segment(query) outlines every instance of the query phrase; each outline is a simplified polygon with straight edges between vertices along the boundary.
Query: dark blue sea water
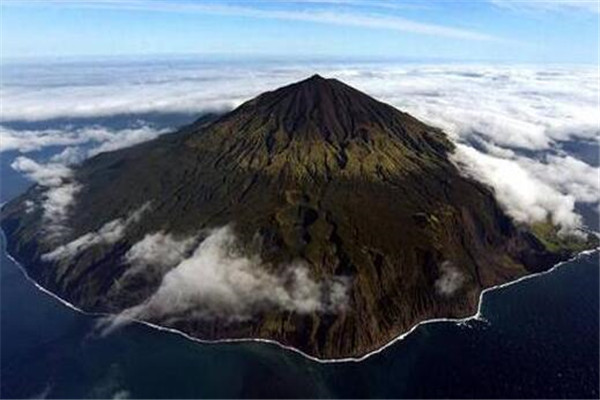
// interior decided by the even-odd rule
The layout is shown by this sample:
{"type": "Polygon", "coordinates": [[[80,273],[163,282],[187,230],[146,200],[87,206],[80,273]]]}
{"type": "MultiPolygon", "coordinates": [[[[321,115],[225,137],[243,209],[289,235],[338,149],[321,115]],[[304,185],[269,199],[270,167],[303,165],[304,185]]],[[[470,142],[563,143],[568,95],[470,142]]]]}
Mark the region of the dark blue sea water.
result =
{"type": "MultiPolygon", "coordinates": [[[[448,397],[471,398],[516,397],[556,398],[560,397],[599,398],[599,260],[597,252],[565,264],[548,273],[487,293],[481,310],[486,321],[473,320],[463,324],[447,322],[423,325],[405,339],[360,363],[321,364],[270,344],[199,344],[170,333],[158,331],[142,325],[131,325],[107,337],[98,337],[94,332],[95,319],[78,313],[38,290],[3,251],[1,255],[0,340],[0,397],[5,398],[97,398],[130,397],[134,398],[261,397],[448,397]]],[[[1,201],[5,201],[22,191],[29,184],[7,166],[16,154],[4,153],[0,161],[2,180],[1,201]]],[[[45,153],[28,155],[43,158],[45,153]]]]}
{"type": "Polygon", "coordinates": [[[360,363],[320,364],[269,344],[198,344],[177,336],[140,325],[130,326],[110,336],[101,338],[93,334],[94,318],[81,315],[41,292],[25,279],[19,268],[2,254],[1,281],[2,296],[1,309],[1,394],[2,398],[43,396],[63,398],[114,397],[160,398],[219,397],[477,397],[561,397],[598,398],[598,383],[598,288],[599,274],[597,254],[582,257],[551,272],[486,294],[482,310],[487,322],[470,321],[465,324],[437,323],[422,326],[402,341],[360,363]]]}

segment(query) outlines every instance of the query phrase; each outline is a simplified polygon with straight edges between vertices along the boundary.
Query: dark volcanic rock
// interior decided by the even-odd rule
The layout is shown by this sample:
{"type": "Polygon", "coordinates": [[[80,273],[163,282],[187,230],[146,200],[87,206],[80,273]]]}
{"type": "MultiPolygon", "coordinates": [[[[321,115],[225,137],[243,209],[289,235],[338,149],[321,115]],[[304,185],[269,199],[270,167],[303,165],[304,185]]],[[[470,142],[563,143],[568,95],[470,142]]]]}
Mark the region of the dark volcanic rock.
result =
{"type": "Polygon", "coordinates": [[[2,209],[2,226],[8,237],[8,248],[40,283],[86,310],[116,312],[135,305],[150,296],[160,284],[161,275],[148,274],[116,291],[115,284],[129,267],[122,259],[129,248],[149,233],[161,231],[182,235],[196,235],[204,229],[231,224],[246,251],[255,251],[276,274],[278,266],[294,260],[305,260],[316,280],[342,275],[351,281],[348,307],[340,312],[303,314],[276,309],[266,310],[244,321],[202,320],[193,317],[153,321],[175,327],[197,337],[207,339],[254,337],[273,339],[319,357],[332,358],[358,356],[374,350],[421,321],[436,317],[463,317],[474,313],[482,289],[543,269],[569,256],[568,252],[553,253],[525,229],[514,224],[499,207],[488,187],[462,176],[448,157],[454,146],[439,129],[433,128],[336,80],[314,77],[261,95],[213,121],[204,120],[144,144],[95,156],[76,168],[73,179],[81,185],[67,222],[70,231],[58,240],[45,237],[42,211],[26,213],[25,201],[42,202],[43,190],[37,186],[2,209]],[[149,200],[153,206],[114,243],[92,246],[66,263],[43,261],[40,255],[101,227],[108,221],[125,216],[149,200]],[[449,294],[439,290],[437,284],[449,265],[461,277],[459,287],[449,294]]]}

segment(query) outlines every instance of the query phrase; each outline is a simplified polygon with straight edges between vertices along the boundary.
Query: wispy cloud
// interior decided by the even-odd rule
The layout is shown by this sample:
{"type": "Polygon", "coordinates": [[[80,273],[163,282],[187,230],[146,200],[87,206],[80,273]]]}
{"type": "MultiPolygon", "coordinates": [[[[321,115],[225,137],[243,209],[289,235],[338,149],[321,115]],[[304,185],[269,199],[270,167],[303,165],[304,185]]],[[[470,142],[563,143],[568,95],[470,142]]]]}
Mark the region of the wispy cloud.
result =
{"type": "Polygon", "coordinates": [[[49,238],[57,238],[69,230],[66,224],[68,213],[75,199],[76,194],[80,191],[81,187],[73,178],[72,170],[63,164],[51,162],[52,163],[41,164],[29,158],[20,156],[11,163],[11,167],[15,170],[22,173],[39,185],[46,188],[41,197],[41,204],[36,204],[31,201],[26,205],[28,213],[34,211],[39,205],[43,211],[43,216],[46,223],[44,229],[49,238]]]}
{"type": "Polygon", "coordinates": [[[600,13],[600,9],[597,0],[489,0],[491,4],[495,5],[502,8],[506,8],[515,11],[540,12],[538,11],[549,12],[573,12],[600,13]]]}
{"type": "Polygon", "coordinates": [[[274,267],[267,264],[256,254],[245,255],[241,250],[236,237],[231,227],[222,227],[211,231],[190,255],[185,255],[195,238],[176,240],[162,233],[148,235],[131,249],[125,259],[142,273],[148,273],[139,268],[168,264],[177,264],[163,276],[161,284],[154,294],[141,304],[124,311],[118,316],[105,321],[104,332],[109,332],[132,319],[175,319],[179,318],[203,320],[242,321],[269,310],[280,309],[303,314],[316,312],[331,313],[343,311],[348,304],[349,282],[343,277],[316,279],[307,266],[300,262],[274,267]],[[148,257],[142,249],[151,251],[154,257],[148,257]]]}
{"type": "Polygon", "coordinates": [[[462,287],[466,280],[465,274],[450,261],[446,260],[439,267],[438,273],[439,275],[434,285],[438,293],[443,296],[450,297],[462,287]]]}
{"type": "Polygon", "coordinates": [[[66,244],[60,246],[48,253],[42,254],[42,259],[48,261],[68,261],[82,252],[94,246],[105,244],[112,244],[117,242],[122,239],[127,228],[131,225],[140,221],[143,215],[150,207],[150,203],[146,203],[125,217],[115,219],[106,223],[96,231],[89,232],[66,244]]]}
{"type": "MultiPolygon", "coordinates": [[[[475,178],[488,184],[495,189],[497,198],[515,220],[527,223],[542,221],[551,218],[553,222],[561,226],[566,230],[572,230],[578,228],[581,224],[581,217],[575,213],[575,195],[562,193],[559,188],[553,186],[544,180],[544,176],[537,177],[517,160],[489,155],[468,146],[459,144],[454,155],[455,160],[462,166],[465,171],[475,178]]],[[[566,175],[570,171],[565,171],[566,175]]]]}
{"type": "Polygon", "coordinates": [[[15,170],[24,174],[30,179],[42,186],[49,187],[54,187],[59,186],[72,177],[72,170],[64,165],[59,163],[53,163],[41,164],[29,158],[20,156],[15,159],[11,164],[11,167],[15,170]]]}
{"type": "MultiPolygon", "coordinates": [[[[75,128],[67,127],[60,129],[18,130],[0,126],[0,135],[2,139],[0,143],[0,152],[15,150],[25,153],[52,146],[74,146],[91,143],[95,145],[82,156],[92,156],[101,152],[110,151],[140,143],[154,138],[169,131],[166,129],[156,129],[147,125],[136,127],[117,130],[99,126],[94,126],[82,128],[75,128]]],[[[67,158],[71,161],[76,161],[79,157],[72,153],[73,149],[70,154],[64,154],[63,159],[67,158]]]]}
{"type": "MultiPolygon", "coordinates": [[[[363,11],[355,7],[353,11],[332,7],[341,5],[350,6],[362,6],[366,3],[348,1],[344,2],[325,1],[298,3],[304,5],[293,10],[280,7],[285,3],[275,1],[267,2],[242,2],[243,5],[206,2],[193,2],[153,0],[93,1],[81,2],[69,0],[55,0],[50,4],[54,6],[119,10],[164,12],[177,13],[195,13],[252,18],[285,20],[290,21],[301,21],[325,24],[389,30],[425,35],[441,36],[450,38],[468,40],[499,40],[493,36],[462,28],[429,23],[424,23],[401,17],[363,11]],[[267,3],[274,7],[259,7],[267,3]]],[[[376,2],[373,6],[378,9],[386,6],[384,2],[376,2]]],[[[393,8],[391,2],[386,8],[393,8]]]]}
{"type": "Polygon", "coordinates": [[[173,234],[162,232],[156,232],[147,235],[129,249],[125,256],[125,262],[130,266],[119,280],[119,282],[126,282],[131,279],[140,276],[156,275],[161,276],[190,256],[192,251],[198,244],[200,238],[196,236],[184,237],[177,237],[173,234]]]}

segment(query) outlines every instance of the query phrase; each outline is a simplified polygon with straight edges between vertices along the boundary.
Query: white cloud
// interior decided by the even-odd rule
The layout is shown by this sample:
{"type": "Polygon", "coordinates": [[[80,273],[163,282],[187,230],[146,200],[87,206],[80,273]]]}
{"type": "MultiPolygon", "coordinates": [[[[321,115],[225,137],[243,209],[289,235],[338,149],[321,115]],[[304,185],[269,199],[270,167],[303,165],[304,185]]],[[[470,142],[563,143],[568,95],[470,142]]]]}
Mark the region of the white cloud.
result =
{"type": "Polygon", "coordinates": [[[66,165],[72,165],[77,164],[85,159],[87,155],[81,148],[77,147],[73,147],[69,146],[64,148],[61,152],[56,154],[52,156],[50,160],[51,162],[66,165]]]}
{"type": "MultiPolygon", "coordinates": [[[[262,92],[289,83],[289,78],[300,79],[304,77],[305,70],[289,71],[285,74],[259,69],[225,65],[212,66],[200,63],[192,64],[184,60],[181,67],[173,68],[171,62],[143,64],[137,63],[124,63],[97,68],[82,65],[79,70],[73,70],[73,66],[57,64],[48,70],[41,71],[34,65],[8,65],[3,68],[4,86],[0,87],[0,94],[3,100],[2,121],[38,121],[57,118],[95,117],[119,114],[134,114],[156,112],[166,113],[171,112],[196,113],[229,109],[262,92]],[[32,77],[38,81],[38,85],[31,85],[32,77]]],[[[16,147],[8,141],[7,146],[16,147]]]]}
{"type": "Polygon", "coordinates": [[[439,276],[435,283],[436,290],[441,295],[449,297],[462,287],[466,279],[465,275],[450,261],[446,260],[439,266],[439,276]]]}
{"type": "Polygon", "coordinates": [[[197,241],[197,237],[189,237],[178,239],[169,233],[157,232],[152,234],[148,234],[140,241],[130,248],[125,257],[128,263],[134,265],[162,265],[170,267],[176,265],[185,258],[188,252],[197,241]]]}
{"type": "Polygon", "coordinates": [[[549,185],[565,194],[571,195],[578,201],[583,202],[594,203],[600,201],[600,170],[570,156],[556,156],[550,155],[546,157],[545,163],[526,158],[520,158],[517,161],[526,168],[535,176],[549,185]]]}
{"type": "MultiPolygon", "coordinates": [[[[41,206],[44,212],[43,215],[46,223],[44,227],[46,233],[51,237],[60,236],[69,230],[65,224],[69,210],[74,201],[76,195],[81,188],[79,184],[72,179],[72,170],[64,165],[57,163],[53,163],[41,164],[26,157],[19,156],[10,164],[13,169],[24,174],[30,179],[47,188],[42,195],[42,202],[41,206]]],[[[26,204],[26,211],[30,212],[34,209],[35,204],[26,204]]]]}
{"type": "Polygon", "coordinates": [[[567,229],[573,229],[579,227],[582,219],[574,212],[575,198],[572,194],[564,194],[527,170],[522,164],[515,160],[501,158],[489,155],[462,144],[458,144],[453,159],[466,171],[475,178],[488,184],[493,187],[497,198],[511,216],[518,221],[529,223],[546,220],[549,216],[556,223],[567,229]]]}
{"type": "Polygon", "coordinates": [[[55,129],[43,130],[12,130],[0,125],[0,152],[4,151],[17,150],[24,152],[39,150],[45,147],[52,146],[63,146],[83,143],[78,137],[73,137],[68,131],[55,129]]]}
{"type": "Polygon", "coordinates": [[[299,12],[274,11],[266,12],[239,8],[240,15],[275,18],[281,19],[307,21],[337,25],[389,30],[399,31],[412,33],[467,40],[488,41],[499,40],[493,36],[463,29],[414,21],[405,18],[380,14],[361,14],[345,12],[337,10],[328,11],[322,10],[299,12]]]}
{"type": "Polygon", "coordinates": [[[52,146],[70,146],[67,153],[55,156],[54,162],[76,162],[82,159],[102,152],[115,150],[153,139],[160,135],[169,131],[168,129],[156,129],[147,125],[143,125],[138,127],[115,130],[97,126],[75,129],[67,127],[63,129],[17,130],[0,126],[0,152],[12,150],[17,150],[23,153],[30,152],[52,146]],[[85,151],[72,146],[87,144],[95,144],[90,150],[85,151]]]}
{"type": "Polygon", "coordinates": [[[342,277],[319,280],[312,276],[307,266],[299,262],[275,267],[266,264],[256,255],[246,256],[240,251],[238,242],[230,227],[215,229],[198,245],[189,257],[181,258],[188,246],[184,241],[176,241],[161,233],[148,236],[130,250],[126,258],[133,263],[157,263],[177,264],[165,274],[157,291],[142,304],[126,310],[108,324],[108,332],[129,319],[168,319],[181,317],[203,319],[246,320],[263,311],[278,309],[300,313],[325,312],[339,312],[346,307],[348,300],[348,281],[342,277]],[[150,257],[142,250],[148,250],[156,257],[150,257]],[[166,246],[156,246],[162,242],[166,246]]]}
{"type": "Polygon", "coordinates": [[[495,188],[498,198],[510,215],[519,221],[532,222],[551,216],[556,223],[568,230],[581,226],[581,218],[575,212],[575,201],[598,203],[598,169],[561,152],[540,159],[541,152],[556,149],[557,141],[598,139],[600,114],[597,105],[598,71],[584,67],[542,67],[528,66],[519,67],[465,66],[450,66],[420,66],[412,68],[385,67],[373,70],[350,69],[338,74],[343,80],[388,102],[424,121],[444,129],[459,145],[456,157],[466,164],[471,174],[495,188]],[[487,155],[464,144],[474,139],[488,151],[487,155]]]}
{"type": "MultiPolygon", "coordinates": [[[[47,71],[34,66],[21,66],[17,69],[5,68],[5,84],[1,89],[4,120],[31,120],[60,117],[112,115],[116,113],[165,112],[200,112],[234,106],[260,93],[304,78],[317,72],[328,77],[335,77],[426,122],[443,129],[456,141],[464,144],[474,140],[481,144],[492,158],[477,157],[490,171],[476,175],[495,188],[510,214],[527,222],[539,216],[553,214],[555,220],[570,227],[578,223],[574,211],[574,201],[597,202],[597,185],[594,180],[598,170],[559,152],[555,156],[541,161],[524,155],[518,149],[539,152],[555,149],[558,141],[598,138],[600,114],[597,105],[598,71],[594,68],[579,66],[410,65],[386,64],[356,64],[314,63],[281,65],[249,63],[206,64],[191,59],[176,65],[176,60],[151,63],[115,63],[95,66],[57,64],[47,71]],[[537,184],[541,191],[536,192],[506,177],[513,171],[525,182],[537,184]],[[518,205],[525,198],[527,206],[518,205]]],[[[60,142],[71,146],[92,142],[96,147],[83,152],[84,156],[149,139],[163,132],[144,127],[120,131],[94,127],[77,130],[2,131],[4,148],[32,149],[60,142]]],[[[56,158],[62,161],[77,158],[75,150],[56,158]]]]}
{"type": "Polygon", "coordinates": [[[103,136],[97,137],[97,141],[101,143],[99,146],[95,147],[89,151],[88,155],[91,156],[104,152],[112,151],[123,148],[132,146],[155,138],[162,134],[169,132],[169,129],[163,129],[159,130],[146,126],[129,129],[125,129],[114,132],[108,131],[101,131],[103,136]]]}
{"type": "Polygon", "coordinates": [[[498,145],[536,150],[549,149],[555,141],[573,138],[596,138],[599,132],[598,123],[600,114],[596,106],[598,73],[594,68],[580,67],[534,67],[466,65],[449,66],[421,66],[410,68],[385,67],[375,71],[351,70],[339,75],[349,83],[423,120],[440,127],[456,138],[479,136],[498,145]]]}
{"type": "Polygon", "coordinates": [[[158,273],[163,274],[170,269],[178,264],[186,258],[190,256],[190,251],[197,247],[198,237],[188,237],[178,238],[169,233],[159,232],[150,234],[147,234],[144,238],[129,249],[125,256],[125,260],[130,266],[120,280],[125,280],[138,274],[151,274],[158,273]]]}
{"type": "MultiPolygon", "coordinates": [[[[181,67],[172,67],[178,60],[147,64],[125,63],[107,66],[105,72],[86,65],[73,72],[73,66],[58,64],[48,72],[41,72],[34,66],[6,66],[5,85],[1,90],[4,120],[41,120],[61,117],[104,116],[122,113],[167,112],[181,112],[196,113],[233,107],[260,93],[304,78],[317,72],[329,77],[336,77],[378,98],[459,136],[480,135],[500,145],[537,149],[548,149],[554,141],[577,137],[595,138],[599,132],[597,123],[600,116],[596,104],[598,74],[595,68],[581,67],[556,67],[471,65],[405,66],[394,64],[328,64],[246,65],[233,63],[216,66],[203,64],[199,61],[181,61],[181,67]],[[32,86],[30,82],[33,77],[40,83],[32,86]]],[[[91,141],[87,134],[75,132],[14,132],[0,131],[5,138],[0,148],[36,148],[36,142],[61,139],[71,145],[82,136],[91,141]],[[31,144],[26,141],[30,135],[36,136],[31,144]]]]}
{"type": "Polygon", "coordinates": [[[81,186],[74,182],[68,182],[55,187],[51,187],[43,194],[42,206],[46,223],[44,229],[50,238],[60,237],[70,230],[66,224],[69,211],[75,200],[75,196],[80,191],[81,186]]]}
{"type": "Polygon", "coordinates": [[[41,258],[46,261],[69,260],[78,254],[91,247],[102,244],[112,244],[117,242],[123,238],[126,230],[131,224],[139,222],[142,216],[150,207],[150,203],[146,203],[132,212],[126,218],[118,218],[106,223],[99,229],[93,232],[89,232],[66,244],[60,246],[48,253],[43,254],[41,258]]]}
{"type": "Polygon", "coordinates": [[[72,170],[63,164],[55,163],[41,164],[27,157],[19,156],[11,164],[11,168],[26,175],[30,179],[42,186],[51,187],[60,186],[66,180],[72,178],[72,170]]]}
{"type": "Polygon", "coordinates": [[[25,201],[26,213],[29,214],[35,211],[36,206],[34,202],[30,200],[27,200],[25,201]]]}
{"type": "MultiPolygon", "coordinates": [[[[243,6],[210,2],[194,3],[182,1],[166,1],[162,0],[109,2],[101,1],[74,2],[69,0],[55,0],[51,5],[102,9],[115,9],[132,11],[209,14],[226,16],[312,22],[326,24],[398,31],[426,35],[466,40],[496,40],[493,36],[466,29],[431,23],[425,23],[379,13],[367,13],[356,7],[354,11],[342,10],[338,7],[322,7],[326,5],[341,5],[330,2],[308,2],[303,8],[291,11],[279,7],[282,3],[275,1],[270,2],[272,7],[267,8],[257,7],[248,2],[243,6]],[[319,8],[313,7],[313,4],[318,4],[319,8]]],[[[345,2],[345,6],[352,6],[353,2],[345,2]]],[[[381,2],[373,4],[381,8],[381,2]]]]}
{"type": "Polygon", "coordinates": [[[580,11],[590,13],[600,13],[597,0],[488,0],[493,4],[499,7],[509,9],[515,11],[537,12],[541,11],[546,12],[569,12],[580,11]]]}
{"type": "MultiPolygon", "coordinates": [[[[61,238],[70,231],[66,223],[69,212],[81,187],[73,178],[73,171],[68,165],[77,163],[90,156],[106,151],[110,151],[129,146],[152,139],[169,130],[159,130],[143,125],[139,127],[119,130],[111,130],[95,126],[76,130],[67,129],[63,130],[53,129],[36,131],[32,130],[21,131],[4,128],[0,128],[1,139],[0,144],[0,151],[9,150],[19,150],[23,152],[38,150],[47,146],[83,144],[92,142],[98,144],[87,151],[80,147],[67,147],[61,152],[51,157],[50,162],[40,163],[28,157],[19,156],[11,164],[11,168],[23,174],[40,185],[46,187],[41,199],[41,205],[45,222],[43,230],[49,240],[61,238]]],[[[105,233],[119,232],[120,224],[112,226],[109,222],[104,231],[99,232],[100,236],[90,233],[63,248],[62,251],[69,252],[88,247],[104,240],[105,233]]],[[[37,204],[28,204],[26,208],[27,213],[35,210],[37,204]]]]}

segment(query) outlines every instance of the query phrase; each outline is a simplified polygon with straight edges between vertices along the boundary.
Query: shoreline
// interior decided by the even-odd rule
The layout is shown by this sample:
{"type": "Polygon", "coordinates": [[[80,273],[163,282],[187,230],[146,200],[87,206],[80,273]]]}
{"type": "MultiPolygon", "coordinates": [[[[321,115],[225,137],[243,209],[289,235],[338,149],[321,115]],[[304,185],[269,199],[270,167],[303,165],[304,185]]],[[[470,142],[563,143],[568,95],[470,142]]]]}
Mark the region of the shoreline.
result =
{"type": "MultiPolygon", "coordinates": [[[[360,362],[380,353],[387,348],[404,339],[422,325],[444,322],[450,322],[460,325],[472,320],[486,321],[481,312],[483,297],[486,292],[506,287],[528,279],[546,274],[565,264],[573,261],[582,256],[598,252],[600,248],[585,250],[564,261],[559,262],[545,271],[529,274],[514,280],[483,289],[479,296],[477,310],[473,315],[462,318],[435,318],[422,321],[414,325],[408,330],[398,335],[380,347],[361,356],[329,359],[312,356],[296,348],[284,344],[272,339],[252,338],[239,338],[210,340],[197,338],[182,331],[141,320],[128,318],[131,323],[138,323],[160,331],[171,333],[197,343],[206,344],[246,343],[251,342],[273,345],[285,350],[291,351],[315,362],[326,364],[353,362],[360,362]]],[[[0,228],[0,234],[4,240],[3,251],[7,256],[20,270],[28,281],[32,283],[37,289],[58,301],[67,307],[84,315],[94,317],[114,317],[115,314],[85,311],[81,309],[42,286],[31,277],[21,263],[8,252],[6,247],[7,239],[4,231],[0,228]]]]}

